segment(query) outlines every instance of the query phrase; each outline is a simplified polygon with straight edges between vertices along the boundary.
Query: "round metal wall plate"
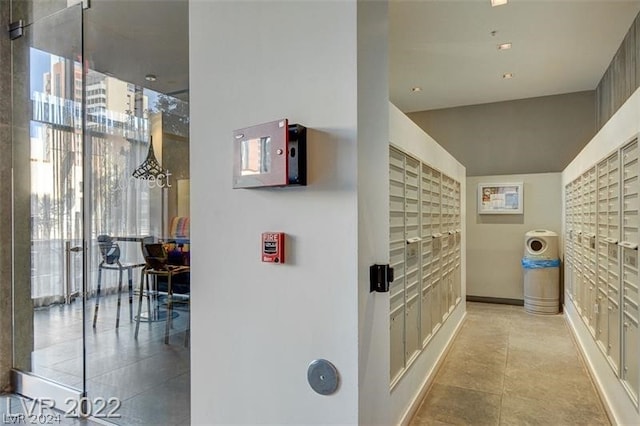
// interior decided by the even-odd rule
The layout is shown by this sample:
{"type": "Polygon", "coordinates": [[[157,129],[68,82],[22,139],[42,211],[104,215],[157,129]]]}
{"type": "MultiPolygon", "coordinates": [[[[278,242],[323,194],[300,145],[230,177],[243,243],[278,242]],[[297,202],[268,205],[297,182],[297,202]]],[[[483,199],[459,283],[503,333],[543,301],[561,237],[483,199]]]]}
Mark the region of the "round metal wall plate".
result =
{"type": "Polygon", "coordinates": [[[337,370],[331,362],[323,359],[318,359],[313,361],[312,361],[308,368],[307,377],[308,377],[308,381],[312,389],[319,394],[324,395],[329,395],[335,393],[339,385],[339,375],[337,370]]]}

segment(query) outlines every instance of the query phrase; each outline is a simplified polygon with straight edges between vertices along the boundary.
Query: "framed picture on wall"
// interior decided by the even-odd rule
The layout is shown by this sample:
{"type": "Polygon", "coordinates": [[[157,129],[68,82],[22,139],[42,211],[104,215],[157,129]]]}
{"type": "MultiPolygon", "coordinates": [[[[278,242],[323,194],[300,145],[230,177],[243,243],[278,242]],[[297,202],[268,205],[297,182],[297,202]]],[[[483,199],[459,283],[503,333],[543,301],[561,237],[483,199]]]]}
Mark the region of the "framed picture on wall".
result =
{"type": "Polygon", "coordinates": [[[523,182],[516,183],[482,183],[478,184],[478,214],[523,214],[523,182]]]}

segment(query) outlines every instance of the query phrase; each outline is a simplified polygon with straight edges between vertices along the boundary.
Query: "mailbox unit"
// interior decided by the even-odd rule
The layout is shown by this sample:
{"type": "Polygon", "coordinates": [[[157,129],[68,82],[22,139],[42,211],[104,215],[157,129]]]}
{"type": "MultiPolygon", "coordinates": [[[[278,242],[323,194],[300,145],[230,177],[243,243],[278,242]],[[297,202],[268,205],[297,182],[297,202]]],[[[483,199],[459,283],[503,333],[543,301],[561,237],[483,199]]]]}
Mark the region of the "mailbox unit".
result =
{"type": "Polygon", "coordinates": [[[638,281],[638,183],[639,175],[638,152],[638,141],[637,136],[603,159],[565,187],[565,270],[566,294],[575,305],[582,319],[637,408],[640,382],[640,363],[638,333],[639,306],[638,281]]]}
{"type": "Polygon", "coordinates": [[[389,175],[390,195],[390,260],[395,276],[390,288],[390,330],[391,346],[390,375],[391,387],[395,384],[429,342],[461,300],[461,186],[459,182],[436,169],[395,147],[391,147],[389,175]]]}

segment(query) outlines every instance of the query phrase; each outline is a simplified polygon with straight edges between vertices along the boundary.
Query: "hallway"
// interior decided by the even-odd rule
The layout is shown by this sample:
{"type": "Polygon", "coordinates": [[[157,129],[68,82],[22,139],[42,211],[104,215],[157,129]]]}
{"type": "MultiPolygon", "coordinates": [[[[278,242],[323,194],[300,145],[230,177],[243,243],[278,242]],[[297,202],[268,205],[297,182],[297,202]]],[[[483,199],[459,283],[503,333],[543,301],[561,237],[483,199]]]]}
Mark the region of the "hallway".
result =
{"type": "Polygon", "coordinates": [[[562,315],[544,316],[527,314],[522,306],[514,306],[468,302],[466,319],[423,402],[410,424],[414,425],[480,425],[606,425],[610,424],[566,323],[562,315]]]}

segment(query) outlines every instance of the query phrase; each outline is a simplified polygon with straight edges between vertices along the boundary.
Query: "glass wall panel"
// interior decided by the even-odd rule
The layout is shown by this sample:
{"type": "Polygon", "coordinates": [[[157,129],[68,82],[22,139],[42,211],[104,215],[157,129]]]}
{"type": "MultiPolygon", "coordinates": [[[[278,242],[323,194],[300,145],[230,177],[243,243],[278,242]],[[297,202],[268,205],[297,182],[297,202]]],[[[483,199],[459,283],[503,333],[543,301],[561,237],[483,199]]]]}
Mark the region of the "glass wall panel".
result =
{"type": "MultiPolygon", "coordinates": [[[[37,20],[25,24],[24,36],[14,41],[13,150],[16,190],[14,205],[16,241],[14,245],[14,346],[16,370],[43,383],[57,383],[70,390],[71,400],[56,399],[56,407],[67,411],[76,403],[74,414],[104,418],[115,424],[188,424],[190,419],[189,312],[190,280],[188,86],[167,94],[141,86],[143,79],[128,81],[138,61],[124,61],[114,48],[129,30],[147,34],[152,24],[134,13],[149,12],[140,2],[96,2],[97,7],[83,10],[81,5],[69,6],[47,1],[51,14],[29,2],[19,3],[25,14],[37,20]],[[127,17],[129,23],[113,21],[115,15],[127,17]],[[117,73],[98,64],[111,64],[117,73]],[[130,28],[138,22],[145,28],[130,28]]],[[[166,1],[158,7],[156,32],[169,27],[183,31],[178,48],[188,53],[186,1],[166,1]],[[173,25],[162,25],[163,20],[175,20],[173,25]]],[[[142,52],[170,46],[153,37],[140,37],[119,48],[142,52]]],[[[158,61],[154,72],[168,76],[168,61],[158,61]]],[[[171,70],[189,76],[186,61],[171,70]]],[[[39,387],[29,397],[50,398],[39,387]]]]}

